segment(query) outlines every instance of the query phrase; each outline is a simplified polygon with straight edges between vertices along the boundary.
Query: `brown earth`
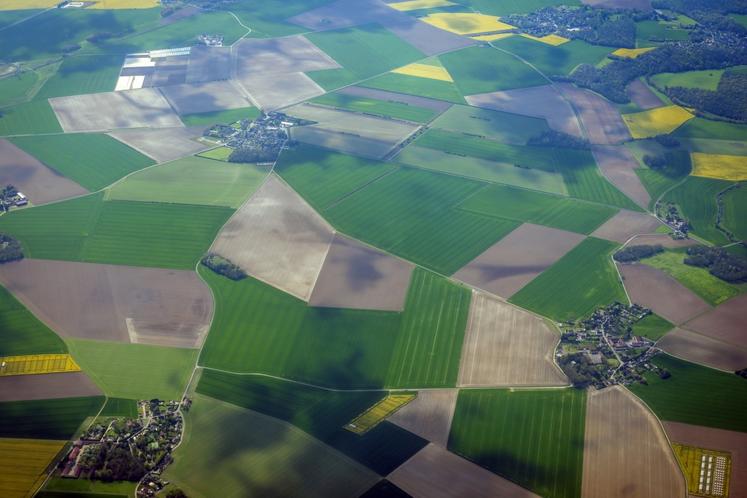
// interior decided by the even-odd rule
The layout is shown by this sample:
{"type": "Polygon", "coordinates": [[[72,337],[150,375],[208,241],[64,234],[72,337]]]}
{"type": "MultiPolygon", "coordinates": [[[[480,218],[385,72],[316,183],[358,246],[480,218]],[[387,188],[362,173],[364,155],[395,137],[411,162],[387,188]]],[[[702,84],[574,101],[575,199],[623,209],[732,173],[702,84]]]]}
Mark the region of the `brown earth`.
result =
{"type": "Polygon", "coordinates": [[[577,112],[588,139],[592,144],[613,145],[630,139],[629,131],[616,107],[603,97],[590,91],[578,88],[569,83],[556,84],[564,96],[568,100],[577,112]]]}
{"type": "Polygon", "coordinates": [[[664,105],[656,95],[644,82],[639,79],[636,79],[627,86],[627,93],[632,102],[642,109],[646,110],[660,107],[664,105]]]}
{"type": "Polygon", "coordinates": [[[472,106],[546,119],[550,127],[557,131],[579,137],[583,135],[578,119],[571,106],[553,85],[546,85],[533,87],[466,96],[467,102],[472,106]]]}
{"type": "Polygon", "coordinates": [[[666,248],[680,248],[693,246],[698,244],[697,242],[691,239],[672,239],[672,237],[666,234],[649,234],[645,235],[638,235],[631,241],[631,245],[661,245],[666,248]]]}
{"type": "Polygon", "coordinates": [[[667,334],[657,342],[657,346],[668,353],[677,357],[696,363],[731,372],[747,368],[747,350],[746,343],[738,344],[729,344],[698,333],[679,328],[677,328],[667,334]]]}
{"type": "Polygon", "coordinates": [[[253,276],[303,300],[308,300],[325,259],[334,235],[334,229],[295,192],[276,175],[272,173],[255,193],[232,217],[223,228],[214,242],[211,250],[229,259],[253,276]]]}
{"type": "Polygon", "coordinates": [[[584,235],[547,227],[525,223],[500,240],[454,274],[454,278],[502,297],[508,298],[553,264],[584,239],[584,235]]]}
{"type": "Polygon", "coordinates": [[[433,390],[423,390],[418,392],[417,398],[406,405],[393,414],[388,420],[393,423],[435,444],[446,447],[456,404],[458,393],[457,389],[435,389],[433,390]]]}
{"type": "Polygon", "coordinates": [[[79,185],[46,166],[35,158],[5,139],[0,139],[0,185],[4,186],[10,184],[14,186],[28,197],[30,202],[35,205],[40,205],[71,197],[88,194],[88,191],[79,185]]]}
{"type": "Polygon", "coordinates": [[[732,431],[673,422],[663,422],[664,428],[671,441],[680,444],[708,449],[724,451],[731,453],[732,467],[729,489],[729,496],[734,498],[747,496],[747,433],[732,431]]]}
{"type": "Polygon", "coordinates": [[[108,134],[114,138],[160,163],[170,161],[200,152],[209,148],[204,144],[200,143],[195,139],[201,136],[204,128],[198,127],[180,127],[178,128],[148,129],[121,129],[108,134]]]}
{"type": "Polygon", "coordinates": [[[0,266],[0,282],[44,322],[63,337],[116,341],[190,348],[199,348],[208,330],[213,311],[213,300],[209,289],[194,271],[185,271],[47,260],[26,259],[0,266]]]}
{"type": "Polygon", "coordinates": [[[390,481],[415,498],[451,498],[458,497],[481,498],[521,498],[538,497],[533,493],[471,462],[456,455],[437,445],[430,443],[388,476],[390,481]]]}
{"type": "Polygon", "coordinates": [[[598,145],[592,147],[592,152],[598,166],[605,177],[622,192],[643,208],[647,209],[651,199],[650,195],[642,183],[635,171],[640,165],[628,149],[623,146],[610,146],[598,145]]]}
{"type": "Polygon", "coordinates": [[[413,95],[403,94],[389,91],[353,86],[338,89],[337,93],[357,97],[370,98],[380,100],[400,103],[429,109],[440,113],[446,111],[452,104],[448,102],[413,95]]]}
{"type": "Polygon", "coordinates": [[[473,292],[467,328],[465,335],[457,386],[464,387],[530,386],[560,386],[568,384],[568,380],[553,360],[554,352],[560,337],[558,333],[550,328],[543,320],[527,312],[482,293],[473,292]]]}
{"type": "Polygon", "coordinates": [[[630,298],[633,302],[652,309],[655,313],[676,324],[682,324],[693,317],[711,309],[707,303],[673,278],[662,271],[643,264],[617,264],[623,278],[623,282],[630,298]]]}
{"type": "Polygon", "coordinates": [[[309,300],[310,306],[398,311],[403,310],[411,275],[414,265],[337,234],[333,240],[309,300]]]}
{"type": "Polygon", "coordinates": [[[104,394],[84,372],[69,372],[67,373],[58,373],[27,375],[9,376],[0,377],[0,402],[29,400],[52,399],[76,397],[98,396],[104,394]]]}
{"type": "Polygon", "coordinates": [[[686,493],[685,481],[664,432],[655,416],[635,397],[622,387],[616,386],[593,392],[588,395],[586,418],[584,448],[584,464],[581,497],[586,498],[643,498],[684,497],[686,493]]]}
{"type": "Polygon", "coordinates": [[[213,81],[199,83],[193,83],[165,86],[160,89],[162,93],[174,110],[181,115],[212,112],[250,107],[252,103],[246,96],[238,84],[231,80],[213,81]]]}
{"type": "Polygon", "coordinates": [[[646,213],[642,213],[625,210],[621,210],[591,234],[591,236],[621,243],[624,243],[634,235],[653,233],[662,223],[652,215],[646,213]]]}
{"type": "Polygon", "coordinates": [[[733,298],[721,304],[715,309],[693,319],[685,324],[685,328],[695,331],[721,341],[732,344],[742,346],[747,344],[747,299],[747,293],[733,298]]]}
{"type": "Polygon", "coordinates": [[[248,75],[241,80],[241,84],[246,90],[256,106],[266,111],[277,109],[298,103],[325,93],[322,88],[304,73],[297,72],[295,73],[286,73],[281,76],[270,74],[248,75]]]}

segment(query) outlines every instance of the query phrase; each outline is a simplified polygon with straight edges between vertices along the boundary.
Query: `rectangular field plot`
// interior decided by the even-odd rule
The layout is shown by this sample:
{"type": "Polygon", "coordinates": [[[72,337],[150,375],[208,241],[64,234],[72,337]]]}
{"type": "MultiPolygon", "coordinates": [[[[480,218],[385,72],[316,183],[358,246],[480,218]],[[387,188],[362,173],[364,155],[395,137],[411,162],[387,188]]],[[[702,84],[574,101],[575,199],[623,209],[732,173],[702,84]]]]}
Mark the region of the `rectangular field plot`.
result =
{"type": "Polygon", "coordinates": [[[158,162],[166,162],[194,154],[209,148],[209,146],[196,140],[202,135],[204,128],[200,127],[181,127],[177,128],[149,129],[122,129],[108,134],[114,138],[158,162]]]}
{"type": "Polygon", "coordinates": [[[663,200],[677,204],[682,215],[688,219],[694,233],[713,243],[720,244],[728,243],[726,237],[715,226],[717,214],[716,196],[731,184],[727,181],[690,176],[683,183],[667,193],[663,200]]]}
{"type": "Polygon", "coordinates": [[[419,123],[424,123],[430,121],[436,114],[433,110],[397,102],[378,100],[370,98],[360,97],[355,97],[339,93],[332,93],[315,98],[312,102],[318,104],[334,107],[361,113],[406,120],[419,123]]]}
{"type": "Polygon", "coordinates": [[[363,434],[367,432],[383,421],[398,410],[415,399],[417,393],[405,394],[390,394],[389,394],[345,425],[346,429],[357,434],[363,434]]]}
{"type": "Polygon", "coordinates": [[[446,447],[450,430],[458,393],[458,389],[430,389],[419,391],[416,398],[390,417],[389,421],[421,437],[442,447],[446,447]]]}
{"type": "Polygon", "coordinates": [[[44,99],[56,97],[113,91],[124,59],[124,55],[76,55],[64,58],[63,62],[57,71],[42,87],[36,95],[34,99],[44,99]]]}
{"type": "Polygon", "coordinates": [[[66,347],[60,338],[17,300],[13,295],[0,285],[0,355],[4,356],[46,353],[62,353],[66,352],[66,347]]]}
{"type": "Polygon", "coordinates": [[[39,354],[35,355],[9,356],[0,357],[0,376],[25,375],[70,372],[80,371],[80,368],[69,354],[39,354]]]}
{"type": "Polygon", "coordinates": [[[181,115],[222,111],[251,107],[252,103],[244,94],[240,87],[231,80],[165,86],[160,90],[176,112],[181,115]]]}
{"type": "Polygon", "coordinates": [[[62,372],[34,375],[14,375],[0,376],[0,402],[8,402],[85,397],[103,395],[102,391],[87,374],[81,371],[74,371],[70,372],[62,372]]]}
{"type": "Polygon", "coordinates": [[[652,215],[624,210],[620,210],[616,215],[611,218],[592,233],[591,236],[617,242],[623,244],[632,237],[639,234],[653,234],[662,224],[659,220],[652,215]]]}
{"type": "Polygon", "coordinates": [[[31,134],[58,133],[63,131],[49,103],[45,100],[33,101],[3,109],[2,117],[0,115],[0,136],[31,134]]]}
{"type": "Polygon", "coordinates": [[[676,328],[668,333],[657,342],[657,347],[669,354],[681,359],[729,372],[734,372],[742,369],[747,363],[747,348],[742,344],[732,344],[720,341],[683,328],[676,328]]]}
{"type": "Polygon", "coordinates": [[[468,390],[460,392],[449,441],[449,449],[542,496],[550,498],[579,496],[581,488],[586,401],[586,392],[574,389],[536,391],[518,390],[468,390]]]}
{"type": "Polygon", "coordinates": [[[673,448],[687,481],[688,492],[695,496],[717,497],[728,496],[729,483],[732,463],[730,453],[677,444],[673,444],[673,448]]]}
{"type": "Polygon", "coordinates": [[[597,307],[616,301],[626,302],[624,290],[610,257],[611,252],[619,245],[601,239],[587,238],[548,269],[511,297],[511,302],[557,321],[585,317],[597,307]],[[583,272],[578,271],[583,267],[583,272]]]}
{"type": "MultiPolygon", "coordinates": [[[[565,75],[569,74],[579,65],[583,63],[594,65],[605,58],[612,50],[612,48],[598,45],[593,45],[581,40],[573,40],[558,46],[554,46],[518,36],[514,36],[494,42],[496,47],[518,54],[546,76],[565,75]]],[[[540,84],[545,84],[547,80],[543,80],[540,84]]],[[[526,84],[520,86],[532,86],[526,84]]]]}
{"type": "Polygon", "coordinates": [[[0,437],[49,439],[58,440],[69,440],[86,417],[93,416],[97,413],[104,402],[104,397],[90,397],[6,402],[0,403],[0,418],[3,422],[0,426],[0,437]]]}
{"type": "Polygon", "coordinates": [[[587,133],[589,142],[593,144],[616,144],[628,140],[631,136],[617,108],[610,102],[604,98],[590,91],[578,88],[569,83],[561,83],[556,86],[575,109],[582,124],[587,133]]]}
{"type": "Polygon", "coordinates": [[[0,479],[0,495],[7,497],[20,497],[33,496],[46,477],[45,471],[55,456],[63,449],[64,441],[52,441],[28,439],[8,439],[2,438],[0,442],[0,467],[4,468],[0,479]]]}
{"type": "Polygon", "coordinates": [[[447,102],[460,103],[466,102],[454,83],[406,75],[391,72],[363,81],[358,85],[362,87],[376,89],[429,98],[447,102]]]}
{"type": "Polygon", "coordinates": [[[484,109],[461,105],[455,105],[450,108],[431,123],[432,127],[469,134],[488,137],[506,143],[524,145],[530,139],[550,129],[547,123],[544,119],[488,109],[484,109]]]}

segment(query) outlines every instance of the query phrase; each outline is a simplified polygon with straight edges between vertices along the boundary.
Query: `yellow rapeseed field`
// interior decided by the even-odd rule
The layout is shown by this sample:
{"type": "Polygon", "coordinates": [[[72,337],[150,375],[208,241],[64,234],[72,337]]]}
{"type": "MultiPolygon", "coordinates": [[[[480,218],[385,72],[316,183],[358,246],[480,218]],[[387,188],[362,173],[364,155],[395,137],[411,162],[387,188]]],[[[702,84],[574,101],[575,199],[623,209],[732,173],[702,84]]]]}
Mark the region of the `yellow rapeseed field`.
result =
{"type": "Polygon", "coordinates": [[[89,8],[98,9],[145,9],[157,7],[160,3],[160,0],[94,0],[97,2],[89,8]]]}
{"type": "Polygon", "coordinates": [[[515,35],[512,33],[496,33],[498,34],[480,35],[471,37],[476,40],[489,42],[498,40],[510,37],[515,35]]]}
{"type": "Polygon", "coordinates": [[[439,28],[458,34],[463,35],[504,31],[515,29],[515,27],[500,21],[498,17],[483,14],[471,13],[433,13],[419,19],[439,28]]]}
{"type": "Polygon", "coordinates": [[[620,57],[633,59],[643,54],[654,49],[656,47],[648,47],[644,48],[630,49],[625,48],[621,48],[614,51],[610,54],[620,57]]]}
{"type": "Polygon", "coordinates": [[[32,496],[36,490],[43,482],[45,477],[44,472],[51,461],[64,445],[64,441],[24,439],[11,439],[1,438],[0,443],[0,491],[0,496],[7,498],[23,498],[32,496]]]}
{"type": "Polygon", "coordinates": [[[663,134],[668,134],[695,116],[686,109],[676,105],[652,109],[647,111],[628,114],[623,114],[622,116],[633,138],[647,138],[663,134]]]}
{"type": "Polygon", "coordinates": [[[393,70],[390,72],[406,75],[449,82],[453,82],[452,77],[444,67],[418,63],[413,63],[393,70]]]}
{"type": "Polygon", "coordinates": [[[564,37],[558,35],[552,34],[541,37],[538,37],[527,34],[522,34],[521,36],[532,40],[544,43],[550,45],[554,46],[558,46],[563,44],[569,42],[570,40],[564,37]]]}
{"type": "Polygon", "coordinates": [[[38,355],[31,355],[0,357],[0,376],[40,374],[71,372],[81,371],[81,369],[69,354],[40,354],[38,355]]]}
{"type": "Polygon", "coordinates": [[[0,10],[14,10],[37,9],[49,8],[57,5],[62,0],[0,0],[0,10]]]}
{"type": "Polygon", "coordinates": [[[357,434],[362,434],[370,430],[395,412],[403,406],[415,399],[416,394],[412,393],[400,393],[398,394],[390,394],[369,408],[346,425],[345,428],[357,434]]]}
{"type": "Polygon", "coordinates": [[[692,176],[696,176],[734,181],[742,181],[747,180],[747,156],[741,156],[714,154],[710,154],[694,152],[691,155],[693,166],[692,176]]]}
{"type": "Polygon", "coordinates": [[[392,3],[389,3],[388,6],[397,10],[404,11],[408,11],[429,8],[450,6],[455,4],[447,0],[410,0],[392,3]]]}

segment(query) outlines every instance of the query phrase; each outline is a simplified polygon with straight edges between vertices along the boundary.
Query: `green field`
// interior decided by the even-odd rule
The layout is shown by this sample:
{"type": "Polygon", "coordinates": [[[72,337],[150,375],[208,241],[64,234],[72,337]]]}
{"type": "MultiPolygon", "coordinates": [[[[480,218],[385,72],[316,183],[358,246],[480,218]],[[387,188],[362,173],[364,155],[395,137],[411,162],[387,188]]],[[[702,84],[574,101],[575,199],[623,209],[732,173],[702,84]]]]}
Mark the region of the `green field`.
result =
{"type": "Polygon", "coordinates": [[[232,213],[231,208],[123,201],[102,201],[103,194],[94,194],[63,202],[14,212],[0,218],[0,229],[22,241],[26,257],[182,269],[191,269],[208,248],[219,229],[232,213]]]}
{"type": "Polygon", "coordinates": [[[104,134],[66,134],[13,138],[12,142],[47,165],[91,191],[95,191],[105,187],[128,174],[154,164],[153,160],[111,137],[104,134]]]}
{"type": "Polygon", "coordinates": [[[138,410],[137,401],[133,399],[108,397],[104,406],[99,416],[103,418],[110,417],[125,417],[136,418],[138,415],[138,410]]]}
{"type": "Polygon", "coordinates": [[[662,73],[654,75],[650,79],[658,88],[663,89],[667,87],[674,87],[697,88],[714,91],[716,90],[724,70],[711,69],[713,70],[694,71],[690,71],[679,73],[662,73]]]}
{"type": "Polygon", "coordinates": [[[669,331],[674,328],[674,325],[663,318],[653,313],[638,322],[633,327],[633,332],[635,335],[645,337],[655,341],[660,338],[669,331]]]}
{"type": "Polygon", "coordinates": [[[739,239],[743,241],[747,240],[747,219],[744,214],[747,213],[747,184],[741,183],[739,188],[734,189],[730,191],[723,197],[724,208],[723,223],[724,227],[730,231],[739,239]]]}
{"type": "Polygon", "coordinates": [[[81,367],[107,395],[118,398],[141,399],[159,398],[166,400],[180,400],[198,355],[196,350],[137,344],[132,344],[74,339],[69,339],[67,343],[71,354],[81,367]]]}
{"type": "Polygon", "coordinates": [[[382,475],[387,475],[422,448],[428,442],[385,420],[361,436],[344,429],[344,425],[384,397],[386,392],[351,392],[329,391],[271,378],[251,376],[241,376],[205,370],[197,387],[197,392],[289,422],[309,434],[315,437],[382,475]]]}
{"type": "Polygon", "coordinates": [[[308,307],[306,303],[250,277],[236,283],[200,267],[200,273],[213,291],[216,301],[216,309],[212,327],[199,361],[202,366],[238,372],[259,372],[326,386],[367,388],[388,387],[447,387],[455,384],[470,295],[468,291],[424,270],[417,270],[414,274],[403,313],[377,311],[308,307]]]}
{"type": "Polygon", "coordinates": [[[484,14],[490,14],[498,16],[503,16],[511,14],[525,14],[533,12],[544,7],[564,5],[572,6],[581,4],[579,0],[459,0],[457,3],[469,6],[484,14]]]}
{"type": "Polygon", "coordinates": [[[685,252],[675,251],[666,251],[641,261],[647,265],[660,269],[674,278],[710,304],[715,306],[739,294],[740,289],[714,276],[705,268],[686,265],[683,261],[686,256],[685,252]]]}
{"type": "Polygon", "coordinates": [[[521,222],[528,222],[570,231],[587,234],[592,232],[615,214],[617,210],[608,206],[598,205],[574,199],[523,189],[519,189],[501,185],[493,185],[482,190],[469,198],[458,207],[463,210],[478,214],[521,222]]]}
{"type": "Polygon", "coordinates": [[[59,477],[51,477],[44,486],[44,490],[38,493],[35,497],[60,498],[122,498],[134,496],[135,490],[137,483],[125,481],[106,482],[87,479],[71,479],[59,477]]]}
{"type": "Polygon", "coordinates": [[[268,172],[268,168],[249,164],[242,164],[219,161],[192,156],[161,165],[136,173],[113,186],[106,194],[107,199],[221,206],[237,208],[262,184],[268,172]]]}
{"type": "Polygon", "coordinates": [[[652,362],[670,372],[672,377],[664,380],[653,374],[645,375],[649,385],[637,384],[630,386],[631,391],[645,401],[660,419],[736,431],[747,432],[747,419],[743,416],[747,408],[747,385],[742,378],[730,373],[726,373],[687,362],[661,353],[652,362]]]}
{"type": "Polygon", "coordinates": [[[89,56],[72,56],[65,58],[57,71],[44,85],[36,95],[35,99],[44,99],[63,96],[113,91],[115,87],[124,59],[123,55],[111,55],[89,56]]]}
{"type": "Polygon", "coordinates": [[[582,479],[586,395],[585,391],[570,389],[537,391],[527,390],[489,390],[485,389],[460,391],[449,440],[449,449],[546,498],[571,498],[580,496],[582,479]]]}
{"type": "Polygon", "coordinates": [[[0,113],[0,136],[63,132],[52,109],[48,102],[44,100],[38,100],[25,103],[2,109],[0,113]]]}
{"type": "Polygon", "coordinates": [[[434,110],[398,102],[373,99],[372,98],[358,97],[337,93],[331,93],[313,99],[312,102],[333,107],[379,116],[388,117],[410,121],[418,123],[425,123],[431,120],[437,114],[434,110]]]}
{"type": "Polygon", "coordinates": [[[487,46],[475,46],[441,55],[440,59],[443,65],[451,75],[459,91],[464,95],[468,95],[547,84],[547,81],[533,69],[513,56],[487,46]]]}
{"type": "Polygon", "coordinates": [[[557,321],[573,320],[587,316],[596,308],[616,301],[627,302],[624,290],[610,256],[619,244],[589,237],[511,297],[510,302],[557,321]]]}
{"type": "Polygon", "coordinates": [[[668,23],[649,20],[636,22],[636,42],[638,47],[648,47],[660,45],[662,41],[683,41],[688,39],[691,31],[678,27],[678,23],[668,23]]]}
{"type": "Polygon", "coordinates": [[[4,287],[0,286],[0,356],[6,356],[47,353],[65,353],[67,349],[63,341],[50,329],[40,321],[4,287]]]}
{"type": "MultiPolygon", "coordinates": [[[[568,75],[579,65],[583,63],[594,65],[605,58],[615,48],[589,44],[581,40],[573,40],[558,46],[554,46],[518,36],[514,36],[491,43],[496,47],[518,55],[540,71],[546,76],[563,75],[568,75]]],[[[545,79],[533,85],[548,84],[545,79]]],[[[520,86],[533,86],[528,84],[520,86]]]]}
{"type": "Polygon", "coordinates": [[[545,120],[531,117],[462,105],[454,105],[432,122],[431,127],[490,138],[505,143],[523,145],[531,138],[550,130],[545,120]]]}
{"type": "Polygon", "coordinates": [[[359,86],[419,96],[456,103],[465,103],[465,100],[454,83],[450,82],[412,76],[394,73],[387,73],[359,83],[359,86]]]}
{"type": "Polygon", "coordinates": [[[716,121],[710,120],[700,117],[695,117],[676,129],[673,133],[673,136],[685,138],[699,138],[723,140],[734,140],[747,141],[747,125],[722,121],[716,121]]]}
{"type": "Polygon", "coordinates": [[[328,3],[328,0],[264,0],[260,2],[253,2],[246,4],[242,3],[232,4],[231,9],[245,24],[252,27],[252,33],[248,36],[265,37],[283,36],[301,32],[306,30],[300,26],[285,22],[288,18],[314,8],[328,3]]]}
{"type": "Polygon", "coordinates": [[[4,402],[0,403],[0,437],[63,440],[70,439],[86,417],[95,415],[104,403],[104,397],[98,397],[73,398],[4,402]]]}
{"type": "Polygon", "coordinates": [[[186,126],[209,126],[217,124],[230,124],[243,119],[248,119],[253,120],[260,116],[260,111],[255,107],[246,107],[248,108],[235,109],[202,113],[190,114],[179,116],[186,126]]]}
{"type": "Polygon", "coordinates": [[[728,242],[726,236],[716,228],[717,207],[716,198],[717,194],[733,183],[726,181],[692,176],[687,178],[685,182],[669,192],[664,196],[664,200],[676,204],[685,218],[689,220],[693,233],[713,243],[720,244],[728,242]]]}
{"type": "Polygon", "coordinates": [[[168,467],[164,477],[192,496],[211,496],[218,488],[223,496],[297,496],[320,497],[346,493],[355,497],[379,479],[376,474],[298,429],[270,417],[198,394],[186,417],[184,442],[175,453],[175,462],[168,467]]]}
{"type": "Polygon", "coordinates": [[[26,101],[38,83],[39,77],[37,73],[33,71],[27,71],[0,79],[0,108],[10,105],[26,101]]]}
{"type": "Polygon", "coordinates": [[[370,24],[359,27],[309,33],[306,37],[341,65],[343,69],[334,69],[311,72],[307,74],[327,91],[365,79],[423,58],[425,56],[421,52],[378,24],[370,24]]]}
{"type": "Polygon", "coordinates": [[[508,163],[495,162],[473,157],[450,154],[446,152],[434,149],[410,145],[397,154],[395,161],[407,165],[431,170],[490,182],[494,182],[563,195],[567,195],[567,190],[562,175],[552,172],[526,168],[520,168],[508,163]]]}

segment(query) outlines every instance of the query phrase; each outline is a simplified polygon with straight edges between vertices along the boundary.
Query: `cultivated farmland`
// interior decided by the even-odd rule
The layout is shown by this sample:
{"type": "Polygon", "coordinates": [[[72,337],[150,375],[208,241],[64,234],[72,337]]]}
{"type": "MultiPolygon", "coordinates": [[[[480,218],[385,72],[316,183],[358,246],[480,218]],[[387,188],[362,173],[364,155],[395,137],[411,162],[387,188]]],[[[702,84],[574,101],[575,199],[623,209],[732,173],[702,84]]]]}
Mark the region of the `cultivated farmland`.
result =
{"type": "Polygon", "coordinates": [[[624,114],[623,119],[629,130],[632,137],[638,139],[652,137],[657,135],[670,133],[692,118],[693,116],[690,112],[679,106],[673,105],[630,114],[624,114]]]}
{"type": "Polygon", "coordinates": [[[463,103],[465,100],[454,83],[438,80],[413,76],[390,72],[364,81],[358,85],[362,87],[425,97],[453,103],[463,103]]]}
{"type": "Polygon", "coordinates": [[[111,132],[109,135],[132,148],[150,157],[157,162],[164,162],[173,160],[205,150],[209,147],[195,139],[202,134],[203,128],[181,128],[147,129],[124,129],[111,132]]]}
{"type": "Polygon", "coordinates": [[[647,85],[644,81],[639,79],[633,81],[627,86],[626,91],[632,102],[640,108],[644,110],[652,109],[663,105],[660,99],[647,85]]]}
{"type": "Polygon", "coordinates": [[[161,92],[175,111],[180,115],[214,112],[238,109],[249,107],[253,104],[248,98],[244,96],[238,84],[230,80],[165,86],[161,88],[161,92]]]}
{"type": "Polygon", "coordinates": [[[84,55],[65,58],[59,68],[44,84],[34,98],[38,99],[44,99],[56,97],[113,91],[124,59],[123,55],[84,55]]]}
{"type": "Polygon", "coordinates": [[[747,180],[747,157],[743,156],[738,156],[718,154],[707,154],[695,152],[692,154],[693,170],[692,175],[702,177],[713,178],[732,181],[740,181],[747,180]]]}
{"type": "Polygon", "coordinates": [[[0,136],[49,133],[60,133],[62,129],[49,103],[44,100],[37,100],[3,109],[3,113],[0,117],[0,136]]]}
{"type": "Polygon", "coordinates": [[[430,389],[418,392],[417,397],[388,418],[389,422],[397,425],[439,446],[446,447],[450,430],[458,393],[457,389],[434,390],[430,389]]]}
{"type": "MultiPolygon", "coordinates": [[[[587,43],[582,40],[575,40],[556,46],[545,43],[540,43],[522,36],[514,36],[493,42],[494,46],[518,55],[532,65],[545,76],[538,84],[548,83],[546,77],[558,75],[566,75],[572,72],[578,65],[585,63],[594,65],[602,60],[611,52],[611,48],[587,43]]],[[[520,86],[531,86],[529,83],[520,86]]]]}
{"type": "Polygon", "coordinates": [[[56,373],[29,375],[0,376],[0,402],[54,399],[78,397],[98,396],[102,394],[101,389],[93,382],[89,376],[82,372],[70,372],[66,373],[56,373]]]}
{"type": "Polygon", "coordinates": [[[66,351],[66,347],[59,337],[26,308],[8,291],[4,287],[0,287],[0,356],[48,353],[62,353],[66,351]]]}
{"type": "Polygon", "coordinates": [[[664,197],[665,201],[672,202],[676,204],[683,214],[689,221],[694,233],[714,243],[726,243],[727,239],[715,226],[717,213],[716,195],[728,187],[730,183],[725,181],[708,178],[703,178],[691,176],[683,183],[667,193],[664,197]]]}
{"type": "MultiPolygon", "coordinates": [[[[454,105],[436,119],[430,126],[447,130],[488,137],[506,143],[524,145],[531,138],[549,130],[547,122],[541,118],[523,116],[516,114],[491,110],[488,105],[483,108],[460,105],[454,105]]],[[[471,96],[470,103],[478,96],[471,96]]],[[[499,92],[487,95],[495,96],[499,92]]]]}
{"type": "Polygon", "coordinates": [[[429,121],[437,114],[432,110],[412,105],[363,97],[355,97],[339,92],[328,94],[315,98],[312,102],[319,104],[360,113],[411,121],[418,123],[424,123],[429,121]]]}
{"type": "Polygon", "coordinates": [[[4,421],[0,428],[0,437],[49,439],[56,440],[69,440],[86,417],[95,415],[103,404],[104,398],[99,396],[88,397],[5,402],[0,403],[0,419],[4,421]]]}
{"type": "Polygon", "coordinates": [[[642,208],[647,208],[651,201],[651,196],[644,186],[636,171],[641,167],[629,150],[620,146],[594,146],[592,152],[595,160],[601,172],[610,182],[642,208]]]}
{"type": "Polygon", "coordinates": [[[627,140],[630,136],[618,111],[611,103],[602,97],[590,91],[577,88],[570,84],[559,84],[558,87],[565,98],[569,99],[578,114],[579,118],[589,140],[592,144],[611,145],[627,140]]]}
{"type": "Polygon", "coordinates": [[[747,296],[743,295],[731,299],[716,308],[693,319],[686,324],[687,328],[722,341],[734,344],[743,344],[745,331],[743,325],[745,317],[745,304],[747,301],[747,296]]]}
{"type": "Polygon", "coordinates": [[[0,481],[0,494],[8,498],[32,496],[45,479],[46,475],[45,470],[52,460],[63,447],[65,442],[59,441],[38,440],[30,439],[4,439],[0,440],[0,466],[4,469],[0,481]]]}
{"type": "Polygon", "coordinates": [[[653,216],[646,214],[621,209],[618,213],[594,231],[591,236],[616,242],[624,243],[634,236],[640,234],[648,234],[655,233],[656,229],[662,225],[660,221],[653,216]]]}
{"type": "Polygon", "coordinates": [[[677,328],[667,334],[657,342],[657,347],[676,357],[703,365],[729,372],[737,371],[747,366],[747,348],[742,344],[732,344],[720,341],[702,334],[681,328],[677,328]]]}

